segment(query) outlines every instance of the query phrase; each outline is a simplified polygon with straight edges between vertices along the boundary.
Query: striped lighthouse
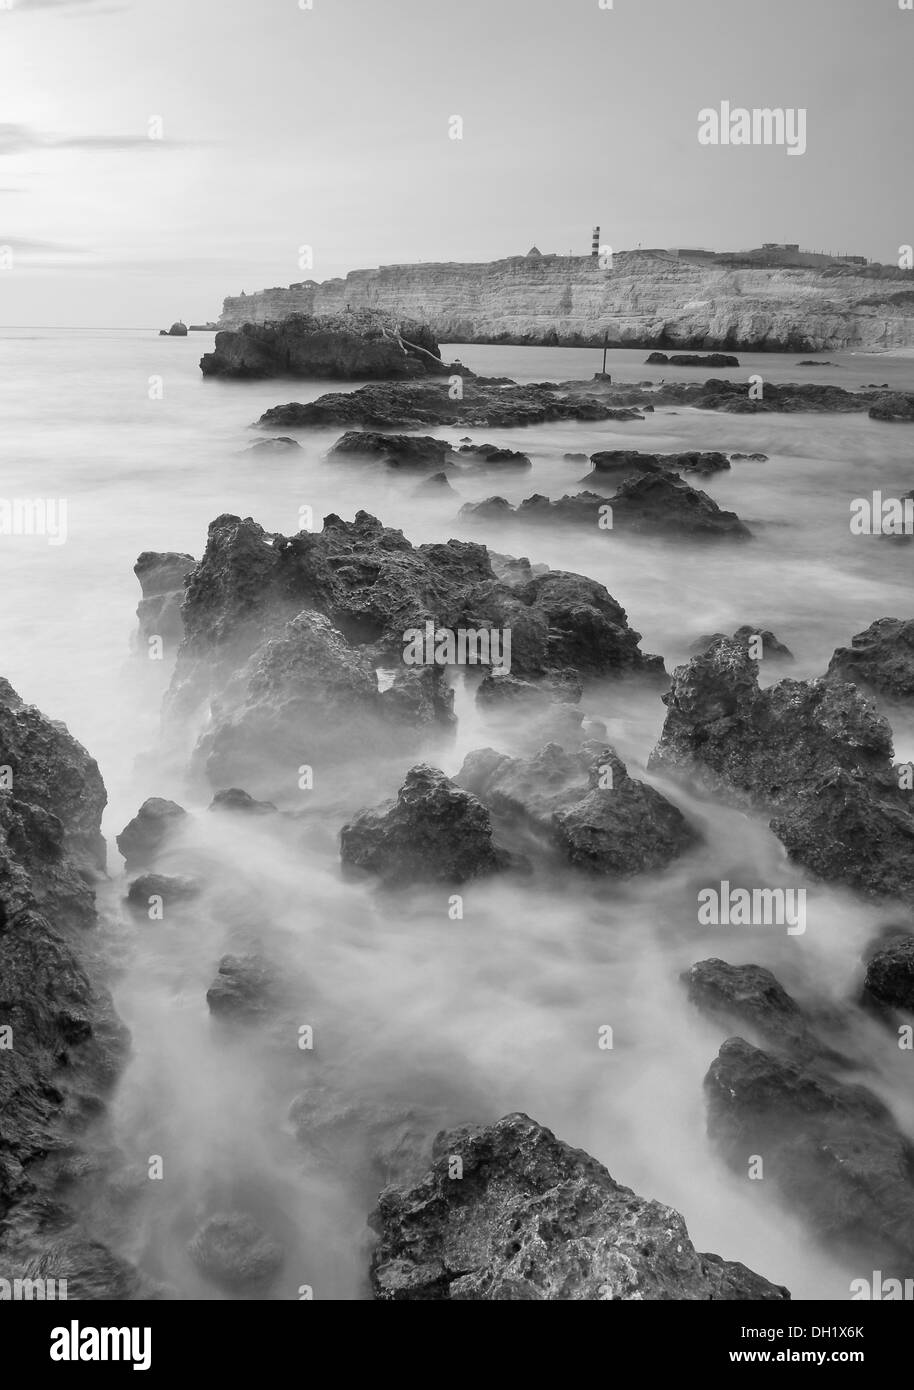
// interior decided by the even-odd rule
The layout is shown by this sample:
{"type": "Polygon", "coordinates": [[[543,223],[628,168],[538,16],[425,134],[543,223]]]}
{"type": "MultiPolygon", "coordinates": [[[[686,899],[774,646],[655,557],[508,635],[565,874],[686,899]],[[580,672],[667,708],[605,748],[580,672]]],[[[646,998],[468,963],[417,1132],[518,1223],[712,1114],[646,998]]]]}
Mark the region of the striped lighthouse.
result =
{"type": "Polygon", "coordinates": [[[591,256],[595,259],[599,257],[600,234],[600,226],[594,226],[592,234],[592,243],[591,256]]]}

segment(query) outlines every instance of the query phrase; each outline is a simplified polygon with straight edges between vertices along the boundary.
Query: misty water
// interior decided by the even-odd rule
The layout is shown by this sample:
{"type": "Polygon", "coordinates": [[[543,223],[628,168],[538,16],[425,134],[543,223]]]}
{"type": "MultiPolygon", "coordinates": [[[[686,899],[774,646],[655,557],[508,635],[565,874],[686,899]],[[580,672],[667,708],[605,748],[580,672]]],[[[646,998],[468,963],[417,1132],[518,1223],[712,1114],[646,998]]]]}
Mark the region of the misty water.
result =
{"type": "MultiPolygon", "coordinates": [[[[108,789],[109,882],[100,888],[101,936],[117,1008],[133,1034],[132,1054],[98,1138],[102,1176],[75,1193],[88,1230],[134,1261],[164,1297],[224,1297],[190,1263],[186,1241],[211,1210],[247,1210],[284,1246],[285,1264],[268,1297],[366,1298],[370,1234],[364,1221],[380,1186],[358,1166],[359,1119],[343,1125],[328,1156],[299,1141],[290,1107],[304,1093],[361,1114],[367,1105],[430,1113],[442,1125],[524,1111],[603,1162],[617,1180],[682,1212],[696,1248],[741,1261],[800,1297],[848,1298],[850,1279],[870,1272],[819,1250],[797,1217],[779,1208],[767,1186],[731,1175],[707,1138],[702,1080],[726,1033],[687,1003],[679,972],[708,955],[769,966],[797,999],[826,998],[842,1009],[834,1039],[914,1138],[909,1055],[855,1007],[864,946],[893,914],[791,867],[763,820],[693,796],[644,770],[665,715],[658,693],[625,683],[590,682],[581,701],[636,776],[653,783],[703,829],[704,843],[664,872],[618,884],[568,872],[482,880],[464,887],[464,920],[450,921],[445,890],[389,895],[340,873],[338,829],[357,810],[393,794],[414,756],[386,751],[347,770],[318,768],[314,791],[297,789],[297,750],[290,750],[289,786],[272,797],[294,816],[251,820],[206,814],[213,790],[188,780],[186,762],[159,749],[159,710],[172,666],[131,650],[139,590],[131,568],[141,550],[203,551],[208,523],[223,512],[253,517],[269,530],[294,534],[305,514],[372,512],[416,543],[464,538],[602,581],[671,672],[698,636],[750,624],[772,629],[797,657],[788,667],[762,662],[762,682],[820,675],[834,649],[880,616],[910,617],[912,548],[902,542],[850,535],[849,502],[878,488],[895,496],[914,487],[911,432],[857,415],[733,415],[665,407],[639,422],[569,423],[470,434],[530,454],[532,472],[455,476],[456,496],[416,497],[417,476],[323,458],[341,429],[302,432],[300,453],[249,455],[250,425],[269,406],[338,389],[327,383],[203,382],[197,364],[212,335],[162,340],[150,332],[0,329],[2,496],[67,499],[67,543],[20,535],[0,540],[0,671],[27,701],[65,723],[98,761],[108,789]],[[564,528],[468,525],[456,519],[462,501],[572,492],[586,469],[563,454],[617,448],[767,453],[697,484],[750,525],[752,542],[693,545],[564,528]],[[125,872],[113,839],[147,796],[172,797],[197,815],[161,868],[203,878],[205,895],[156,923],[127,913],[125,872]],[[280,967],[291,1003],[271,1025],[232,1036],[213,1026],[204,995],[223,953],[254,946],[280,967]],[[783,927],[699,927],[696,892],[725,878],[742,885],[808,888],[807,932],[789,937],[783,927]],[[164,1157],[164,1181],[143,1180],[152,1154],[164,1157]],[[297,1046],[301,1025],[313,1027],[313,1050],[297,1046]],[[613,1027],[613,1050],[597,1047],[604,1024],[613,1027]]],[[[912,389],[912,359],[831,354],[832,367],[798,368],[796,356],[742,356],[738,376],[912,389]]],[[[472,675],[456,675],[457,735],[433,759],[452,775],[473,747],[532,753],[543,741],[535,727],[479,710],[472,675]]],[[[442,350],[477,371],[526,381],[590,377],[601,366],[598,350],[455,346],[442,350]]],[[[708,373],[643,366],[643,351],[609,353],[615,381],[700,380],[708,373]]],[[[914,757],[914,718],[891,709],[897,760],[914,757]]],[[[465,429],[436,432],[456,442],[465,429]]]]}

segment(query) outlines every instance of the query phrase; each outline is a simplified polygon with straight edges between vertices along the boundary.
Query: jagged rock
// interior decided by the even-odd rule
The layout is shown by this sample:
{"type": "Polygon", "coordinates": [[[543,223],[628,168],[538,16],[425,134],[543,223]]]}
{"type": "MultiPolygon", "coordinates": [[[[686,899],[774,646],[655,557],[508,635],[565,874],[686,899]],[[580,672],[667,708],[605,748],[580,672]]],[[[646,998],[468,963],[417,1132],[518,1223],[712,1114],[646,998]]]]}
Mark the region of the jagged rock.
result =
{"type": "Polygon", "coordinates": [[[126,868],[143,867],[154,859],[187,814],[183,807],[172,801],[157,797],[147,798],[135,816],[116,838],[117,845],[126,862],[126,868]]]}
{"type": "Polygon", "coordinates": [[[231,1290],[255,1289],[269,1283],[283,1265],[284,1257],[282,1247],[274,1240],[247,1214],[230,1213],[213,1215],[200,1227],[188,1246],[190,1256],[203,1275],[219,1286],[231,1290]]]}
{"type": "Polygon", "coordinates": [[[629,628],[625,612],[602,585],[580,576],[531,567],[528,561],[504,561],[497,575],[485,546],[457,540],[418,547],[362,511],[351,524],[329,515],[320,534],[304,531],[291,538],[270,535],[254,522],[225,515],[211,524],[205,556],[190,576],[183,612],[187,636],[178,655],[166,713],[181,726],[203,704],[217,702],[220,720],[230,719],[247,698],[247,686],[237,673],[251,660],[255,669],[268,642],[283,638],[287,623],[308,613],[326,617],[349,648],[339,652],[353,670],[390,664],[402,662],[405,633],[430,621],[449,630],[510,629],[512,636],[512,669],[519,675],[536,676],[562,665],[602,674],[663,674],[662,660],[639,651],[640,635],[629,628]]]}
{"type": "Polygon", "coordinates": [[[864,993],[866,1000],[882,1008],[904,1010],[910,1013],[914,1012],[914,935],[907,934],[891,942],[872,954],[867,964],[864,986],[864,993]]]}
{"type": "MultiPolygon", "coordinates": [[[[744,624],[733,633],[732,639],[749,649],[750,639],[761,638],[762,659],[792,661],[794,653],[769,630],[759,625],[744,624]]],[[[700,655],[706,652],[714,642],[720,639],[727,640],[725,634],[716,633],[699,636],[690,646],[689,652],[700,655]]]]}
{"type": "Polygon", "coordinates": [[[745,453],[738,452],[730,455],[730,462],[743,461],[764,462],[768,461],[768,455],[759,452],[745,453]]]}
{"type": "Polygon", "coordinates": [[[274,973],[267,963],[255,953],[243,955],[226,955],[220,960],[217,973],[206,994],[207,1003],[211,1013],[222,1020],[233,1022],[254,1022],[268,1012],[274,999],[275,983],[274,973]]]}
{"type": "Polygon", "coordinates": [[[410,1188],[383,1190],[368,1223],[380,1238],[371,1259],[371,1279],[375,1297],[383,1301],[432,1300],[518,1301],[788,1299],[789,1293],[739,1264],[695,1252],[682,1217],[671,1208],[643,1199],[616,1182],[602,1165],[581,1150],[572,1149],[524,1114],[513,1114],[490,1127],[470,1126],[438,1134],[429,1171],[410,1188]],[[459,1181],[451,1176],[457,1159],[462,1166],[459,1181]]]}
{"type": "Polygon", "coordinates": [[[107,794],[96,763],[61,723],[46,718],[37,708],[25,704],[8,682],[0,678],[0,768],[5,782],[0,793],[0,1024],[5,1036],[0,1058],[0,1269],[21,1268],[10,1253],[19,1224],[10,1209],[38,1191],[31,1165],[61,1146],[63,1125],[70,1129],[70,1143],[88,1115],[97,1114],[123,1063],[129,1039],[115,1013],[109,993],[97,975],[97,962],[85,945],[96,922],[93,884],[105,867],[105,843],[99,828],[107,794]]]}
{"type": "Polygon", "coordinates": [[[887,392],[879,395],[876,401],[869,407],[868,414],[871,419],[888,422],[900,422],[909,423],[914,422],[914,393],[892,392],[887,392]]]}
{"type": "Polygon", "coordinates": [[[214,797],[208,809],[212,811],[219,811],[257,815],[262,815],[274,813],[278,810],[272,802],[256,800],[244,790],[239,788],[229,788],[217,792],[214,797]]]}
{"type": "Polygon", "coordinates": [[[327,456],[329,461],[353,457],[359,459],[377,461],[394,468],[442,470],[445,466],[451,451],[446,441],[427,436],[381,434],[376,432],[355,430],[346,433],[333,445],[327,456]]]}
{"type": "Polygon", "coordinates": [[[855,687],[831,678],[807,682],[785,680],[760,691],[757,666],[742,643],[718,638],[704,655],[675,670],[672,689],[662,697],[669,708],[660,740],[650,757],[649,766],[693,781],[706,791],[735,803],[777,813],[769,826],[794,858],[822,877],[843,882],[873,894],[906,893],[914,886],[914,813],[892,765],[891,728],[855,687]]]}
{"type": "Polygon", "coordinates": [[[417,883],[441,882],[458,884],[509,866],[509,856],[495,841],[488,812],[478,799],[451,782],[440,770],[421,764],[409,770],[396,798],[372,810],[363,810],[341,829],[341,855],[343,862],[376,873],[386,887],[398,888],[417,883]]]}
{"type": "Polygon", "coordinates": [[[680,976],[687,987],[690,1001],[716,1021],[728,1024],[737,1023],[751,1028],[762,1041],[777,1051],[789,1053],[794,1060],[822,1060],[837,1064],[846,1060],[820,1043],[805,1014],[770,971],[754,964],[735,965],[713,958],[698,962],[680,976]]]}
{"type": "Polygon", "coordinates": [[[160,636],[168,650],[176,650],[183,637],[181,606],[184,597],[186,576],[196,563],[192,555],[170,552],[142,552],[133,567],[141,587],[142,597],[137,609],[139,644],[147,644],[150,637],[160,636]]]}
{"type": "Polygon", "coordinates": [[[914,695],[914,621],[894,618],[882,618],[873,622],[868,628],[852,637],[850,646],[836,649],[827,668],[827,675],[862,685],[897,699],[908,699],[914,695]]]}
{"type": "Polygon", "coordinates": [[[774,1187],[822,1239],[880,1263],[903,1259],[906,1269],[914,1253],[914,1148],[898,1127],[885,1103],[864,1087],[833,1082],[801,1064],[769,1055],[737,1037],[724,1042],[704,1081],[709,1113],[709,1130],[729,1165],[744,1178],[752,1155],[763,1158],[765,1181],[747,1184],[764,1198],[768,1189],[774,1187]]]}
{"type": "Polygon", "coordinates": [[[549,744],[532,758],[516,759],[490,749],[476,750],[467,756],[456,780],[490,809],[497,825],[524,824],[548,839],[565,860],[578,867],[620,878],[663,867],[699,839],[680,811],[656,790],[629,777],[624,764],[611,746],[588,742],[579,753],[567,753],[555,744],[549,744]]]}
{"type": "Polygon", "coordinates": [[[130,904],[145,910],[149,907],[149,900],[151,896],[161,897],[165,905],[197,896],[201,890],[199,882],[186,876],[149,873],[140,876],[129,884],[127,899],[130,904]]]}
{"type": "Polygon", "coordinates": [[[428,326],[368,310],[329,316],[294,315],[278,323],[261,325],[246,323],[237,329],[217,331],[213,352],[204,355],[199,363],[203,375],[246,379],[280,377],[349,379],[398,378],[447,374],[455,370],[467,371],[458,364],[446,365],[441,361],[439,345],[428,326]]]}
{"type": "Polygon", "coordinates": [[[258,441],[248,446],[246,452],[255,453],[267,453],[271,454],[282,453],[301,449],[301,445],[295,440],[288,436],[277,436],[269,439],[258,441]]]}

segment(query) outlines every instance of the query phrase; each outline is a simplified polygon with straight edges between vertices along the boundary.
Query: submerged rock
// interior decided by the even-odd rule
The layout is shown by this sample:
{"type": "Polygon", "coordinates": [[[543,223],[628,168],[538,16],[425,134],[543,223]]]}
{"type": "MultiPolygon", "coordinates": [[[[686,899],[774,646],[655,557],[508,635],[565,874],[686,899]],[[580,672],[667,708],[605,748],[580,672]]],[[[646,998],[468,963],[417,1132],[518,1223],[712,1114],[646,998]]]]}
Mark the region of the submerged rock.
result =
{"type": "Polygon", "coordinates": [[[630,778],[624,765],[612,747],[589,742],[579,753],[566,753],[553,742],[531,758],[516,759],[485,748],[468,754],[456,780],[489,807],[497,825],[523,824],[548,839],[563,858],[576,867],[620,878],[664,867],[700,838],[676,807],[650,786],[630,778]]]}
{"type": "Polygon", "coordinates": [[[116,838],[117,845],[126,862],[126,868],[143,867],[152,861],[188,814],[177,802],[153,796],[144,802],[136,815],[116,838]]]}
{"type": "Polygon", "coordinates": [[[217,331],[213,352],[204,355],[199,363],[203,375],[244,379],[282,377],[350,379],[399,378],[448,374],[460,366],[442,363],[438,343],[428,326],[374,311],[365,310],[324,316],[294,315],[273,324],[246,324],[236,329],[217,331]]]}
{"type": "Polygon", "coordinates": [[[214,796],[208,810],[215,811],[237,813],[252,815],[262,815],[275,813],[277,809],[273,803],[266,801],[260,801],[255,799],[242,789],[234,787],[218,791],[214,796]]]}
{"type": "Polygon", "coordinates": [[[147,873],[132,881],[128,888],[127,901],[133,906],[146,910],[150,905],[150,898],[155,897],[161,898],[165,907],[171,902],[178,902],[197,896],[201,890],[201,886],[197,880],[184,876],[147,873]]]}
{"type": "Polygon", "coordinates": [[[216,1284],[230,1290],[254,1289],[267,1283],[279,1272],[284,1260],[284,1253],[281,1246],[264,1232],[252,1218],[244,1214],[214,1214],[200,1227],[188,1246],[190,1256],[202,1274],[216,1284]]]}
{"type": "Polygon", "coordinates": [[[206,994],[209,1010],[215,1016],[228,1022],[249,1022],[257,1020],[269,1011],[274,998],[275,976],[268,964],[257,953],[242,955],[226,955],[220,960],[217,973],[206,994]]]}
{"type": "Polygon", "coordinates": [[[456,496],[456,490],[452,487],[447,475],[443,470],[431,475],[416,486],[413,492],[413,496],[440,496],[446,493],[456,496]]]}
{"type": "Polygon", "coordinates": [[[246,452],[253,453],[265,453],[270,454],[285,453],[301,449],[301,445],[295,440],[288,436],[277,436],[269,439],[258,441],[248,446],[246,452]]]}
{"type": "Polygon", "coordinates": [[[873,622],[868,628],[852,637],[850,646],[836,649],[827,668],[827,674],[848,682],[858,683],[893,698],[908,699],[914,696],[914,619],[881,618],[873,622]]]}
{"type": "Polygon", "coordinates": [[[475,462],[485,467],[492,467],[525,470],[532,467],[532,463],[528,455],[522,452],[485,443],[481,444],[464,443],[459,446],[458,453],[461,459],[471,462],[475,462]]]}
{"type": "Polygon", "coordinates": [[[716,537],[741,540],[751,538],[752,533],[734,512],[722,509],[708,494],[692,487],[674,475],[650,474],[626,480],[608,500],[612,508],[612,530],[624,532],[666,534],[671,536],[716,537]]]}
{"type": "Polygon", "coordinates": [[[451,450],[446,441],[427,436],[395,434],[382,434],[377,432],[354,430],[346,433],[333,445],[327,456],[329,461],[352,457],[359,459],[376,461],[394,468],[411,468],[441,470],[447,462],[451,450]]]}
{"type": "Polygon", "coordinates": [[[396,798],[372,810],[363,810],[341,829],[341,855],[343,862],[377,874],[385,886],[393,888],[407,887],[415,883],[460,883],[508,867],[509,855],[496,844],[488,811],[477,798],[454,784],[441,771],[427,765],[419,765],[409,770],[396,798]]]}
{"type": "Polygon", "coordinates": [[[752,1155],[764,1159],[764,1181],[747,1184],[763,1198],[770,1185],[828,1243],[878,1262],[904,1260],[906,1269],[914,1254],[914,1147],[899,1129],[886,1105],[865,1087],[835,1082],[799,1063],[775,1057],[733,1037],[723,1045],[705,1080],[710,1132],[732,1170],[745,1178],[752,1155]]]}
{"type": "Polygon", "coordinates": [[[669,356],[661,351],[650,352],[645,361],[645,365],[669,365],[682,367],[686,366],[723,367],[740,367],[739,358],[731,354],[719,353],[700,354],[696,353],[675,353],[669,356]]]}
{"type": "MultiPolygon", "coordinates": [[[[732,640],[738,642],[748,650],[753,641],[761,644],[761,652],[752,659],[778,660],[789,661],[793,660],[793,653],[769,630],[759,625],[743,624],[732,635],[732,640]]],[[[690,646],[689,652],[700,655],[704,654],[719,639],[728,640],[725,634],[715,633],[697,638],[690,646]]]]}
{"type": "Polygon", "coordinates": [[[602,1165],[582,1151],[571,1148],[524,1114],[513,1114],[488,1128],[470,1126],[437,1135],[430,1170],[410,1188],[384,1190],[368,1222],[380,1239],[371,1259],[371,1280],[375,1298],[386,1301],[429,1300],[515,1301],[788,1299],[789,1293],[741,1265],[695,1251],[681,1216],[671,1208],[643,1199],[616,1182],[602,1165]],[[460,1163],[460,1180],[452,1178],[456,1162],[460,1163]]]}

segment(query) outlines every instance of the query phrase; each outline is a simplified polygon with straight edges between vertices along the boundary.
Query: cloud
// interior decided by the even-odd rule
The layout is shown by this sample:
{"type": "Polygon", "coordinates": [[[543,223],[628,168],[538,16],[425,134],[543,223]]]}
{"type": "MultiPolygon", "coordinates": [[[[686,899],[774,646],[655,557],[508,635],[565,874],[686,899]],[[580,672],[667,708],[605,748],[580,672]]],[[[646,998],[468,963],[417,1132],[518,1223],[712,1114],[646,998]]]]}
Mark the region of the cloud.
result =
{"type": "Polygon", "coordinates": [[[91,14],[102,14],[116,12],[128,8],[127,4],[115,4],[105,3],[105,0],[11,0],[11,4],[6,7],[15,11],[56,10],[82,10],[91,14]]]}
{"type": "Polygon", "coordinates": [[[31,126],[8,122],[0,122],[0,157],[31,151],[52,148],[121,151],[143,149],[188,148],[192,142],[170,139],[153,139],[144,134],[131,135],[89,134],[69,136],[42,132],[31,126]]]}

